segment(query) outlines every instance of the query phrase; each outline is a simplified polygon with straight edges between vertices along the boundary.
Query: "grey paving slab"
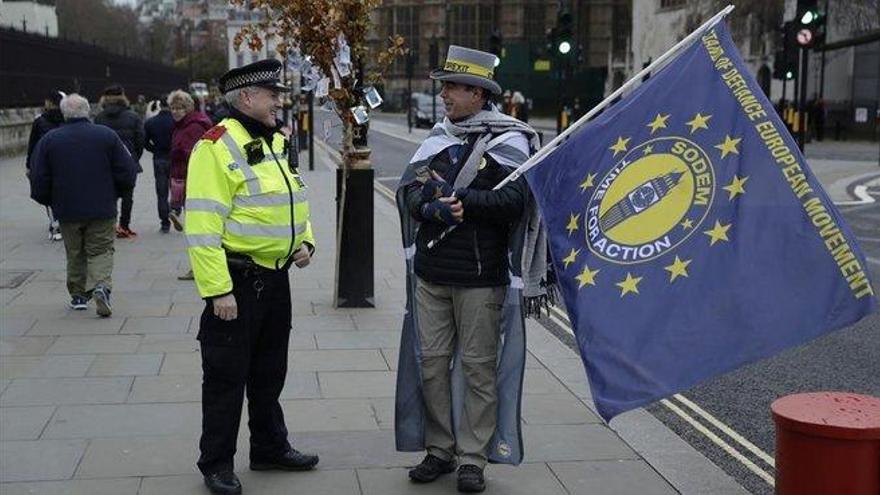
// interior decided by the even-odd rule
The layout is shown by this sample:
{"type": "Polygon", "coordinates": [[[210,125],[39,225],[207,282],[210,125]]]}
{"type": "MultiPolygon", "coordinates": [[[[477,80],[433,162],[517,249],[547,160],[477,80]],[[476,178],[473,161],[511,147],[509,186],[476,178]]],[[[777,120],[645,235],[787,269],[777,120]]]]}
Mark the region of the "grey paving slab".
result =
{"type": "Polygon", "coordinates": [[[325,315],[323,316],[305,316],[295,317],[292,321],[292,327],[294,332],[307,333],[334,332],[341,331],[352,331],[357,329],[352,318],[348,315],[325,315]]]}
{"type": "Polygon", "coordinates": [[[193,335],[187,334],[183,335],[171,334],[151,334],[144,335],[137,349],[137,353],[190,353],[199,351],[199,344],[193,335]]]}
{"type": "Polygon", "coordinates": [[[140,343],[142,336],[130,335],[104,335],[102,336],[60,336],[48,350],[48,354],[92,354],[115,353],[131,353],[135,351],[140,343]]]}
{"type": "Polygon", "coordinates": [[[163,334],[168,333],[182,334],[187,333],[191,320],[191,316],[169,316],[165,317],[128,317],[120,333],[125,334],[155,334],[159,333],[163,334]]]}
{"type": "Polygon", "coordinates": [[[369,350],[296,350],[290,353],[288,368],[295,371],[388,371],[388,366],[380,351],[376,349],[369,350]]]}
{"type": "Polygon", "coordinates": [[[160,374],[164,375],[175,374],[202,374],[201,363],[201,356],[200,352],[192,352],[190,353],[167,353],[160,369],[160,374]]]}
{"type": "Polygon", "coordinates": [[[392,397],[387,397],[385,398],[371,398],[370,402],[372,410],[380,429],[394,429],[395,399],[392,397]]]}
{"type": "Polygon", "coordinates": [[[19,378],[84,377],[96,355],[83,355],[22,356],[8,356],[0,360],[0,378],[12,379],[19,378]]]}
{"type": "Polygon", "coordinates": [[[28,336],[51,335],[94,335],[117,334],[124,323],[124,319],[118,318],[103,318],[97,317],[92,310],[90,313],[80,312],[71,313],[73,317],[55,318],[38,318],[37,323],[28,331],[28,336]]]}
{"type": "Polygon", "coordinates": [[[9,317],[5,316],[0,317],[0,336],[20,336],[25,334],[33,325],[37,318],[30,316],[9,317]]]}
{"type": "Polygon", "coordinates": [[[125,317],[133,317],[166,316],[170,309],[171,303],[166,296],[159,297],[129,296],[121,295],[114,293],[113,304],[114,318],[125,317]]]}
{"type": "Polygon", "coordinates": [[[399,348],[383,348],[381,352],[390,370],[397,371],[398,366],[399,352],[399,348]]]}
{"type": "Polygon", "coordinates": [[[590,495],[600,493],[604,495],[673,495],[677,493],[661,476],[642,460],[613,460],[609,461],[587,461],[550,463],[550,467],[571,495],[590,495]]]}
{"type": "Polygon", "coordinates": [[[49,419],[55,410],[55,406],[40,406],[36,407],[8,407],[0,409],[0,441],[21,440],[36,440],[41,434],[49,419]]]}
{"type": "Polygon", "coordinates": [[[51,405],[76,404],[95,404],[118,403],[124,402],[132,382],[132,377],[115,377],[113,378],[29,378],[14,379],[0,397],[0,407],[51,405]]]}
{"type": "MultiPolygon", "coordinates": [[[[566,495],[566,491],[544,463],[534,463],[517,466],[491,465],[486,468],[485,473],[487,486],[484,494],[511,495],[566,495]]],[[[436,482],[424,485],[416,485],[409,481],[406,468],[387,468],[385,469],[357,469],[363,495],[379,495],[413,493],[421,495],[447,495],[457,493],[455,473],[440,478],[436,482]]]]}
{"type": "Polygon", "coordinates": [[[52,336],[38,337],[0,337],[0,356],[6,356],[41,355],[46,353],[57,337],[52,336]]]}
{"type": "Polygon", "coordinates": [[[196,402],[201,400],[201,375],[163,375],[159,376],[136,376],[127,403],[157,403],[180,402],[196,402]]]}
{"type": "Polygon", "coordinates": [[[315,339],[315,335],[311,333],[302,333],[294,331],[291,334],[289,344],[289,350],[306,350],[317,349],[317,343],[315,339]]]}
{"type": "Polygon", "coordinates": [[[4,495],[137,495],[141,482],[141,478],[125,478],[121,479],[70,480],[63,481],[8,483],[0,484],[0,492],[4,495]]]}
{"type": "Polygon", "coordinates": [[[551,373],[547,370],[543,368],[527,368],[525,374],[523,391],[525,395],[536,394],[564,394],[568,392],[564,385],[551,373]]]}
{"type": "Polygon", "coordinates": [[[296,400],[282,401],[282,406],[289,431],[297,432],[312,431],[378,430],[378,424],[369,401],[360,399],[321,399],[319,400],[296,400]]]}
{"type": "Polygon", "coordinates": [[[0,441],[0,482],[61,480],[71,478],[86,447],[86,441],[80,440],[39,440],[35,441],[0,441]]]}
{"type": "Polygon", "coordinates": [[[305,451],[318,453],[321,457],[321,469],[331,469],[382,467],[402,467],[415,465],[422,459],[423,453],[396,452],[393,431],[385,430],[373,431],[308,432],[297,433],[294,437],[296,448],[305,451]]]}
{"type": "Polygon", "coordinates": [[[321,388],[322,396],[326,398],[355,398],[378,397],[390,397],[394,395],[396,379],[396,373],[389,371],[372,371],[368,372],[317,372],[321,388]]]}
{"type": "MultiPolygon", "coordinates": [[[[239,473],[244,492],[265,495],[284,495],[297,494],[320,495],[360,495],[358,481],[354,470],[333,470],[319,469],[314,471],[293,473],[271,472],[253,472],[244,470],[239,473]]],[[[157,477],[144,478],[139,495],[202,495],[206,492],[201,476],[195,475],[183,476],[157,477]]]]}
{"type": "Polygon", "coordinates": [[[580,358],[570,358],[566,359],[557,359],[548,362],[547,369],[563,383],[570,392],[592,404],[592,397],[589,383],[585,372],[583,363],[580,358]]]}
{"type": "Polygon", "coordinates": [[[599,424],[587,424],[585,425],[523,425],[523,432],[525,447],[525,462],[565,461],[574,460],[603,460],[638,459],[638,455],[606,427],[599,424]]]}
{"type": "Polygon", "coordinates": [[[530,424],[576,424],[599,423],[603,421],[579,399],[569,393],[564,394],[536,395],[526,395],[522,402],[522,416],[525,423],[530,424]]]}
{"type": "Polygon", "coordinates": [[[91,440],[76,470],[74,478],[111,478],[141,476],[165,476],[183,474],[197,474],[195,463],[198,457],[198,435],[194,432],[192,436],[177,435],[169,436],[142,437],[99,438],[91,440]]]}
{"type": "Polygon", "coordinates": [[[168,314],[170,316],[185,316],[196,317],[200,316],[205,306],[204,302],[174,301],[168,314]]]}
{"type": "Polygon", "coordinates": [[[89,376],[122,376],[145,375],[157,375],[165,354],[155,353],[153,354],[102,354],[97,356],[94,361],[87,374],[89,376]]]}
{"type": "Polygon", "coordinates": [[[380,313],[376,314],[370,313],[361,313],[352,315],[355,325],[358,330],[378,331],[395,331],[399,333],[401,331],[403,319],[403,313],[397,314],[384,314],[380,313]]]}
{"type": "Polygon", "coordinates": [[[322,398],[318,381],[317,373],[313,372],[292,372],[287,374],[284,388],[281,393],[280,397],[282,400],[295,399],[307,399],[322,398]]]}
{"type": "Polygon", "coordinates": [[[153,436],[178,434],[187,435],[200,430],[201,420],[201,405],[196,403],[172,403],[168,404],[123,404],[88,406],[60,406],[43,434],[43,438],[52,439],[62,439],[110,437],[153,436]]]}
{"type": "Polygon", "coordinates": [[[0,393],[2,393],[8,386],[11,382],[11,380],[7,379],[0,379],[0,393]]]}
{"type": "Polygon", "coordinates": [[[377,349],[381,348],[398,347],[400,340],[400,332],[384,331],[359,331],[357,332],[334,332],[318,333],[315,335],[319,349],[377,349]]]}

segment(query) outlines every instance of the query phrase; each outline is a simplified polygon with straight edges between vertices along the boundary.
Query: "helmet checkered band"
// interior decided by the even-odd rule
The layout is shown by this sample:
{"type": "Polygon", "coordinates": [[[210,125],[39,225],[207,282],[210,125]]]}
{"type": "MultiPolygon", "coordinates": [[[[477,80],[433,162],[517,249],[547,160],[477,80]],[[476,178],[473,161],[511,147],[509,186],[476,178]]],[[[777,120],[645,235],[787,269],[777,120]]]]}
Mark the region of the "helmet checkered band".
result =
{"type": "Polygon", "coordinates": [[[229,91],[240,88],[259,84],[272,81],[278,81],[280,78],[280,70],[271,70],[267,71],[260,71],[242,74],[232,77],[227,80],[225,86],[225,91],[229,91]]]}

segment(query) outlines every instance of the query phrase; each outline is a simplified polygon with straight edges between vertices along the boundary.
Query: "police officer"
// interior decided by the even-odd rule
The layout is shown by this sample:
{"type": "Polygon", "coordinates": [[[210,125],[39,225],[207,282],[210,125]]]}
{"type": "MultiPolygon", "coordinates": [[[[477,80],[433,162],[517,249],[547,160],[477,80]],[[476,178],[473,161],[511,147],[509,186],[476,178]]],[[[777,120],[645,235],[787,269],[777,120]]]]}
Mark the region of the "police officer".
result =
{"type": "Polygon", "coordinates": [[[289,144],[274,116],[282,104],[279,93],[290,90],[280,83],[281,62],[266,59],[228,72],[219,79],[232,113],[204,134],[194,149],[188,165],[185,235],[197,289],[206,302],[199,327],[203,374],[203,424],[198,465],[208,489],[215,494],[241,494],[241,484],[232,470],[244,394],[248,397],[251,470],[308,470],[318,464],[318,456],[301,453],[290,446],[279,397],[285,382],[291,314],[288,268],[293,264],[300,268],[307,266],[316,246],[309,221],[309,206],[304,194],[306,188],[296,169],[289,167],[286,150],[289,144]]]}

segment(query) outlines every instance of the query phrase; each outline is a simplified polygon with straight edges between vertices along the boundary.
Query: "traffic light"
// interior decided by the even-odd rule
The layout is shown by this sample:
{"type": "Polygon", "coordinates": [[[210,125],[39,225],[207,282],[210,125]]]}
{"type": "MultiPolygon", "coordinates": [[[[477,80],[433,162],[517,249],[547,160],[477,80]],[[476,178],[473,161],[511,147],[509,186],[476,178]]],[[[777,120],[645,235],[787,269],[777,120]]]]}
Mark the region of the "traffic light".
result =
{"type": "Polygon", "coordinates": [[[557,37],[554,44],[558,53],[564,56],[568,55],[573,50],[573,33],[572,16],[568,11],[564,10],[559,13],[557,20],[557,37]]]}
{"type": "Polygon", "coordinates": [[[775,54],[773,68],[773,77],[780,80],[792,80],[797,76],[798,70],[798,62],[799,46],[796,40],[796,36],[800,26],[798,21],[791,21],[784,24],[780,30],[776,45],[777,50],[775,54]]]}
{"type": "Polygon", "coordinates": [[[798,0],[795,23],[798,27],[794,38],[798,46],[809,48],[824,43],[824,31],[825,15],[818,10],[818,0],[798,0]]]}

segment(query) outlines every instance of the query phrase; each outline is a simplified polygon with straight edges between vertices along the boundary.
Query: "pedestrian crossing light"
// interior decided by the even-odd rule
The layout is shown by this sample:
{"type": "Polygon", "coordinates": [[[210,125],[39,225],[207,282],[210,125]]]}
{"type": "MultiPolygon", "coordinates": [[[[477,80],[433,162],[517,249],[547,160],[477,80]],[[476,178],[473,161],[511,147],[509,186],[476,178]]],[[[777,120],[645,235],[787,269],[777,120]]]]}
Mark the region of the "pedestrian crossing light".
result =
{"type": "Polygon", "coordinates": [[[794,75],[792,71],[790,70],[785,72],[785,79],[788,80],[789,80],[793,79],[794,75]]]}
{"type": "Polygon", "coordinates": [[[559,43],[558,47],[558,51],[563,55],[568,54],[571,50],[571,43],[567,41],[563,41],[559,43]]]}

